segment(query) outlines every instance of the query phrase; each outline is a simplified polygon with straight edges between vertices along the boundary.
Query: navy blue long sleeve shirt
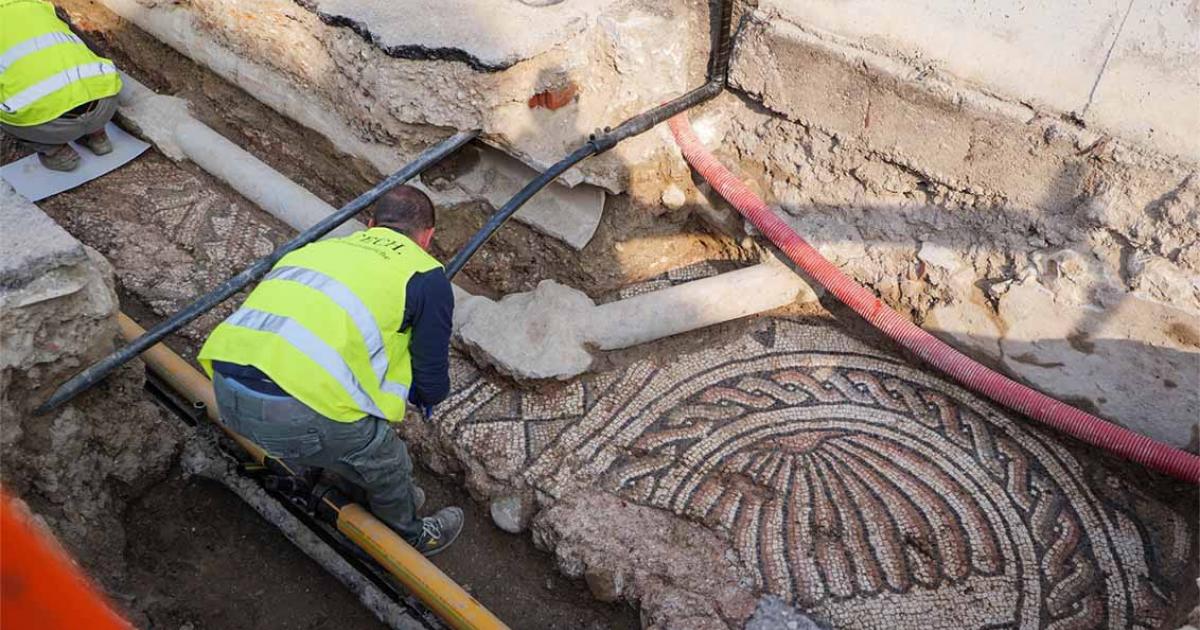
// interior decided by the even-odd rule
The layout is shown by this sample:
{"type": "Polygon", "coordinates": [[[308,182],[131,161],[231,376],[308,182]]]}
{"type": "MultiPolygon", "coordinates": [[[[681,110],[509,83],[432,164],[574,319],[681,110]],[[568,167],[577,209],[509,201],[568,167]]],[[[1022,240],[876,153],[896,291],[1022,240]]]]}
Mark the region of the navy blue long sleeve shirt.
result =
{"type": "MultiPolygon", "coordinates": [[[[454,298],[451,284],[441,268],[411,276],[406,288],[405,310],[400,331],[411,331],[409,347],[413,374],[409,395],[409,402],[423,409],[441,402],[448,396],[450,386],[448,355],[454,306],[454,298]]],[[[224,376],[233,378],[251,388],[264,393],[279,395],[288,395],[257,368],[214,360],[213,368],[224,376]]]]}
{"type": "Polygon", "coordinates": [[[430,407],[441,402],[448,396],[450,387],[448,354],[452,328],[454,301],[452,288],[442,269],[436,269],[428,272],[416,274],[409,280],[406,293],[405,313],[400,331],[412,330],[409,347],[413,373],[413,379],[408,401],[423,408],[430,407]]]}

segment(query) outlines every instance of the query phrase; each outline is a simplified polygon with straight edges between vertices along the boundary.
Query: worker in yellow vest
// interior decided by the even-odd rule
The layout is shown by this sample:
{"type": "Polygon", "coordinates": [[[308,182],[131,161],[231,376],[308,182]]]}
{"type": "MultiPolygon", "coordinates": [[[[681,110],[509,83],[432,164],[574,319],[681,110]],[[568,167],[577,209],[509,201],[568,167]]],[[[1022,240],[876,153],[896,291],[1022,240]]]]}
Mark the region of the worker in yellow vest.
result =
{"type": "Polygon", "coordinates": [[[405,443],[394,430],[410,405],[427,412],[449,394],[449,344],[454,303],[452,289],[440,263],[427,252],[434,233],[434,208],[425,193],[407,186],[392,190],[375,203],[367,229],[342,238],[329,239],[303,247],[284,256],[234,313],[212,331],[197,358],[212,379],[222,422],[293,467],[313,467],[330,471],[364,491],[371,511],[425,555],[438,553],[455,540],[463,526],[463,511],[449,506],[426,518],[417,518],[425,493],[412,483],[412,465],[405,443]]]}
{"type": "Polygon", "coordinates": [[[52,4],[39,0],[0,0],[0,128],[37,153],[43,166],[58,171],[71,171],[79,165],[80,157],[68,143],[77,140],[95,154],[102,155],[112,151],[112,146],[103,128],[117,110],[116,94],[121,90],[121,80],[113,63],[94,54],[57,15],[52,4]]]}

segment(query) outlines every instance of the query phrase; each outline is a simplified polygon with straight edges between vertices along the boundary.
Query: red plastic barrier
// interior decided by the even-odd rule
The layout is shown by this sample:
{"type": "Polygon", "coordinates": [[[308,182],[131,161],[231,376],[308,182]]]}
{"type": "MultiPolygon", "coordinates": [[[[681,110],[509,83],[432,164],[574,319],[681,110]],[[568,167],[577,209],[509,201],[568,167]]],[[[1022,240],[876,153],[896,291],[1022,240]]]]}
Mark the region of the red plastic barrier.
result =
{"type": "Polygon", "coordinates": [[[1012,380],[976,362],[904,318],[881,301],[872,292],[843,273],[772,212],[769,207],[707,151],[692,130],[686,114],[680,114],[669,120],[669,126],[685,158],[717,192],[734,206],[795,263],[841,301],[886,335],[968,388],[1000,404],[1083,441],[1153,469],[1192,483],[1200,483],[1200,457],[1120,427],[1012,380]]]}
{"type": "Polygon", "coordinates": [[[29,521],[29,516],[17,508],[6,494],[0,491],[0,630],[133,630],[133,626],[116,614],[53,539],[49,538],[29,521]]]}

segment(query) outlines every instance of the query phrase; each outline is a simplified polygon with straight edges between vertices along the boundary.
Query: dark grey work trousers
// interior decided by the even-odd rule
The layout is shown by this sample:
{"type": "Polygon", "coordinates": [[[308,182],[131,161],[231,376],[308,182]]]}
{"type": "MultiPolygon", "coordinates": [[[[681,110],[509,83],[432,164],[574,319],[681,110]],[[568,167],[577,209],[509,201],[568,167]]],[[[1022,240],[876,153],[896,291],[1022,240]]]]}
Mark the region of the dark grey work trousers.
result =
{"type": "Polygon", "coordinates": [[[217,372],[213,382],[221,419],[229,428],[257,444],[270,454],[289,464],[328,469],[366,492],[372,513],[410,542],[416,541],[422,530],[421,521],[415,517],[411,460],[405,445],[387,421],[371,416],[352,422],[340,422],[326,418],[294,398],[261,393],[217,372]]]}
{"type": "Polygon", "coordinates": [[[117,96],[112,96],[95,101],[63,115],[56,119],[37,125],[23,127],[0,124],[0,129],[17,139],[32,150],[45,153],[60,145],[77,140],[82,137],[102,129],[113,117],[117,109],[117,96]]]}

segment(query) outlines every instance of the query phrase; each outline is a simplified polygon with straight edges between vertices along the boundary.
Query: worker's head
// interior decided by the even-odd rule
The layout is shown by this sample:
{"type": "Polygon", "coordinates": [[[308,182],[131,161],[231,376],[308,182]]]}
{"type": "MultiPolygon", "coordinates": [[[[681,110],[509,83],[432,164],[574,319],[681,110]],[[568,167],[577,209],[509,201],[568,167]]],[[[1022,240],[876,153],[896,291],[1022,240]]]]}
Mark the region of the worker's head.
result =
{"type": "Polygon", "coordinates": [[[368,227],[386,227],[402,232],[424,249],[428,250],[432,241],[435,225],[435,213],[433,204],[427,195],[418,189],[410,186],[399,186],[386,193],[372,205],[372,215],[368,222],[368,227]]]}

